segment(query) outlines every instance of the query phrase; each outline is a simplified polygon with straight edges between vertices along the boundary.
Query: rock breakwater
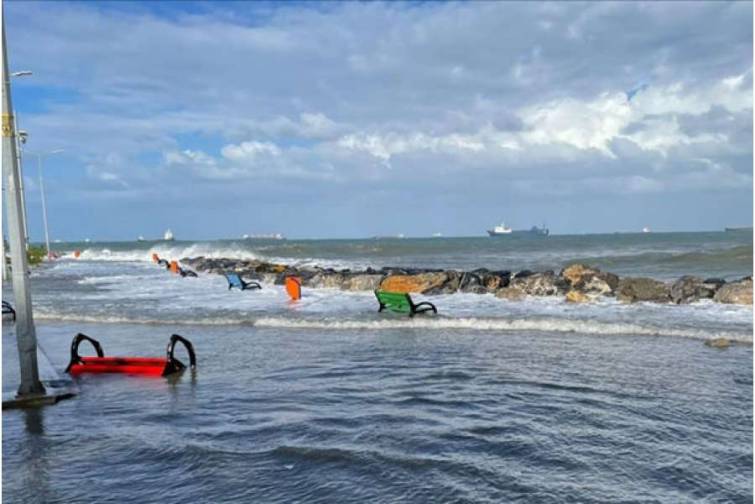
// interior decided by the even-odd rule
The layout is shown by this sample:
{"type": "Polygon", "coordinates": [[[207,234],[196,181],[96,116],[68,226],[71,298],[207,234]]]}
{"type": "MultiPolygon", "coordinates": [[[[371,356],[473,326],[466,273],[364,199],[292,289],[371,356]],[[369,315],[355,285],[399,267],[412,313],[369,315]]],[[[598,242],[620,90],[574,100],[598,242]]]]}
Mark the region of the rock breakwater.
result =
{"type": "Polygon", "coordinates": [[[460,292],[486,294],[512,300],[521,299],[527,296],[564,296],[568,301],[578,303],[589,302],[602,297],[614,297],[623,302],[691,303],[703,299],[711,299],[715,302],[752,305],[753,284],[751,276],[731,282],[716,278],[703,279],[686,275],[673,282],[663,282],[655,279],[638,277],[623,277],[583,264],[571,264],[558,273],[551,270],[539,272],[524,270],[516,272],[501,270],[493,271],[482,268],[470,271],[388,267],[360,270],[324,268],[315,266],[299,267],[256,260],[245,260],[226,258],[195,257],[180,259],[182,263],[204,273],[219,274],[232,271],[246,278],[282,285],[286,277],[293,275],[300,277],[305,288],[334,288],[353,291],[364,291],[376,289],[430,295],[460,292]]]}

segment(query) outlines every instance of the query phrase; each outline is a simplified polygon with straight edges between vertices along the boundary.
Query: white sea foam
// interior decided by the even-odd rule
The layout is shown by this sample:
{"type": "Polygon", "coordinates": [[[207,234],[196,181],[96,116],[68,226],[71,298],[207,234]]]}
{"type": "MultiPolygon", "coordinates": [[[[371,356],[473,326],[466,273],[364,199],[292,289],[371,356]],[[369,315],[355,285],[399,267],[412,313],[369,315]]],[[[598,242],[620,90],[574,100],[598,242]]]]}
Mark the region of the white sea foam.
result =
{"type": "MultiPolygon", "coordinates": [[[[237,247],[220,247],[206,243],[198,243],[186,246],[173,246],[165,244],[157,245],[148,249],[136,249],[115,251],[108,248],[89,248],[81,250],[78,260],[91,261],[144,262],[152,262],[152,254],[156,253],[159,257],[171,260],[176,260],[187,257],[197,257],[201,256],[215,258],[231,258],[248,260],[261,258],[261,255],[252,251],[237,247]]],[[[64,255],[68,259],[75,259],[73,252],[64,255]]]]}
{"type": "Polygon", "coordinates": [[[616,323],[605,323],[586,320],[546,319],[501,319],[479,318],[429,318],[370,320],[294,320],[286,318],[263,317],[255,320],[254,325],[261,327],[301,328],[351,330],[380,330],[410,328],[435,330],[456,329],[509,332],[516,331],[532,331],[587,334],[594,335],[634,335],[687,337],[702,340],[723,337],[739,342],[752,343],[752,335],[728,331],[715,331],[644,326],[638,324],[616,323]]]}
{"type": "Polygon", "coordinates": [[[187,317],[174,319],[143,318],[114,315],[95,315],[65,314],[42,311],[35,316],[41,320],[74,321],[92,323],[132,323],[154,325],[195,325],[204,326],[251,325],[258,327],[274,328],[358,331],[364,330],[377,331],[409,329],[417,329],[434,331],[451,330],[463,330],[507,332],[549,332],[594,335],[628,335],[681,337],[704,340],[722,337],[742,343],[752,344],[752,334],[734,331],[685,328],[661,327],[638,324],[581,320],[532,318],[522,319],[509,318],[435,317],[398,318],[389,316],[380,320],[370,317],[363,320],[326,318],[259,317],[255,319],[236,316],[187,317]]]}

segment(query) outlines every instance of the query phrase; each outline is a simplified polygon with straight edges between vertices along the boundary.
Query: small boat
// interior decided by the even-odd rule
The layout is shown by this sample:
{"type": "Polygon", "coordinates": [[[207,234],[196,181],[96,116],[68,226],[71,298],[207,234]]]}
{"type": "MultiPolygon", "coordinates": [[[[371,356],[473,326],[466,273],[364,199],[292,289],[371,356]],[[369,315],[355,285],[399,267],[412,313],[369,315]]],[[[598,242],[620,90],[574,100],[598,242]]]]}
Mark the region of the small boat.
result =
{"type": "Polygon", "coordinates": [[[649,233],[651,232],[650,228],[646,226],[642,228],[642,233],[649,233]]]}
{"type": "Polygon", "coordinates": [[[487,230],[487,232],[491,237],[511,234],[513,232],[512,228],[506,226],[505,223],[500,223],[502,224],[496,226],[491,230],[487,230]]]}
{"type": "Polygon", "coordinates": [[[144,242],[145,240],[145,239],[142,235],[138,236],[137,241],[140,242],[144,242]]]}
{"type": "Polygon", "coordinates": [[[164,240],[167,241],[172,241],[174,240],[174,236],[171,230],[169,228],[164,234],[164,240]]]}

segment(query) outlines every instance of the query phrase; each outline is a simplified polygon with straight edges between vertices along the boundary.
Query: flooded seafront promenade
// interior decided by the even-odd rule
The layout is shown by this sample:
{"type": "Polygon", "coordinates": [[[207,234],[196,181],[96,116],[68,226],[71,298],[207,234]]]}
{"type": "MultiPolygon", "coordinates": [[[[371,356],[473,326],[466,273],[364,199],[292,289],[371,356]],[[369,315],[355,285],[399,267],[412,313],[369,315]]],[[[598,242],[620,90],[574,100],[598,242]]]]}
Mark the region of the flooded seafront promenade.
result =
{"type": "MultiPolygon", "coordinates": [[[[401,329],[381,330],[328,330],[263,327],[186,325],[178,331],[195,342],[199,368],[173,379],[93,375],[77,379],[80,396],[47,409],[3,412],[3,493],[5,502],[120,502],[197,499],[207,502],[286,502],[433,501],[644,502],[752,501],[752,350],[745,346],[715,352],[694,339],[621,335],[604,336],[525,331],[502,334],[493,331],[401,329]]],[[[172,327],[152,324],[41,323],[38,329],[40,342],[56,370],[66,367],[71,337],[80,330],[99,339],[107,355],[160,355],[172,327]]],[[[11,330],[3,330],[3,363],[16,356],[11,330]]]]}

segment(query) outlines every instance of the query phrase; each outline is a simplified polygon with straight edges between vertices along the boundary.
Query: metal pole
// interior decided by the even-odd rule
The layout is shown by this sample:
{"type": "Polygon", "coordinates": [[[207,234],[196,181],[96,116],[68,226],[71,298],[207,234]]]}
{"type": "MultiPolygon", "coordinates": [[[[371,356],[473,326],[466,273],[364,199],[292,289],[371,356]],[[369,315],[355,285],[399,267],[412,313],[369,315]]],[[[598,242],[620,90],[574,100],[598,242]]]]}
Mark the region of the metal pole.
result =
{"type": "Polygon", "coordinates": [[[43,218],[45,238],[48,260],[52,258],[52,252],[50,248],[49,233],[47,215],[46,206],[46,202],[42,172],[42,155],[37,153],[38,163],[38,169],[40,188],[41,197],[43,214],[43,218]]]}
{"type": "Polygon", "coordinates": [[[2,268],[2,281],[5,282],[11,278],[10,267],[6,260],[6,244],[5,233],[3,233],[2,240],[2,263],[3,261],[2,268]]]}
{"type": "Polygon", "coordinates": [[[10,75],[8,69],[7,50],[5,28],[5,20],[3,15],[2,24],[3,67],[2,72],[3,85],[2,92],[2,162],[3,176],[6,180],[7,217],[12,270],[12,282],[16,305],[16,335],[20,366],[21,382],[17,395],[21,396],[40,395],[46,392],[39,379],[36,333],[33,320],[27,256],[25,248],[26,239],[24,218],[19,181],[20,176],[16,148],[16,135],[12,113],[12,104],[10,90],[10,75]]]}
{"type": "MultiPolygon", "coordinates": [[[[25,229],[26,242],[25,247],[28,252],[29,249],[29,240],[28,225],[27,210],[25,196],[23,172],[23,150],[21,146],[21,142],[19,140],[18,135],[16,135],[16,143],[18,155],[19,175],[19,185],[22,203],[23,218],[25,229]]],[[[18,126],[17,117],[14,110],[14,128],[17,133],[18,131],[18,126]]]]}

